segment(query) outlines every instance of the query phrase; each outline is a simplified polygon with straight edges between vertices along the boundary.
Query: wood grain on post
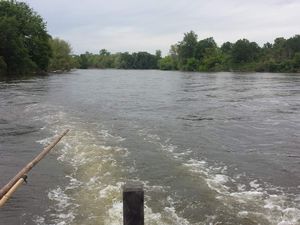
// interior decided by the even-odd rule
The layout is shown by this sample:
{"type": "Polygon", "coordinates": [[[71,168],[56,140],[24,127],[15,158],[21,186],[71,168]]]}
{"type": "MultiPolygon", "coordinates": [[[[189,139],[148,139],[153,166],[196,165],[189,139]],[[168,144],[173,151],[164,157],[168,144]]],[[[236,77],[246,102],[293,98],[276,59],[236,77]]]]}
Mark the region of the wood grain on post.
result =
{"type": "Polygon", "coordinates": [[[144,195],[143,184],[139,182],[128,182],[130,183],[126,183],[123,187],[123,225],[144,225],[144,195]]]}
{"type": "Polygon", "coordinates": [[[45,148],[44,148],[42,152],[38,155],[28,164],[20,171],[19,171],[17,175],[8,182],[0,191],[0,199],[13,187],[16,182],[17,182],[34,167],[38,162],[44,158],[47,154],[62,138],[64,136],[69,132],[69,129],[68,129],[65,131],[50,144],[45,148]]]}

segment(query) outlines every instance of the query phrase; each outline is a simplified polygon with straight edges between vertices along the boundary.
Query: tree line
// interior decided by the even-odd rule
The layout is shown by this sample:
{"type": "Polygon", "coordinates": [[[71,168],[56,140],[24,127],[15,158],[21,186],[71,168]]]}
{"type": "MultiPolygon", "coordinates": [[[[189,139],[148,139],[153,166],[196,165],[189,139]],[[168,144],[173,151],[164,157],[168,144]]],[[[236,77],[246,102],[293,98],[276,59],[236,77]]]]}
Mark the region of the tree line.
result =
{"type": "Polygon", "coordinates": [[[198,36],[195,32],[191,31],[184,34],[183,40],[171,46],[170,50],[168,55],[159,61],[159,68],[163,70],[203,71],[246,71],[269,72],[300,72],[300,35],[296,35],[293,37],[286,39],[281,37],[274,40],[274,43],[267,42],[261,48],[256,42],[252,42],[246,39],[240,39],[234,43],[226,42],[219,47],[212,37],[200,40],[198,40],[198,36]]]}
{"type": "Polygon", "coordinates": [[[183,39],[175,44],[171,45],[168,56],[162,57],[160,49],[153,54],[144,51],[131,53],[127,52],[111,53],[105,49],[100,50],[97,54],[87,52],[79,55],[71,55],[71,45],[63,40],[51,37],[46,30],[46,25],[41,16],[36,13],[29,5],[23,2],[0,0],[0,74],[5,76],[35,74],[40,73],[68,71],[73,68],[79,68],[84,69],[91,68],[142,69],[178,70],[187,71],[242,71],[273,72],[300,72],[300,34],[287,39],[280,37],[275,39],[273,43],[266,42],[261,48],[256,42],[252,42],[246,39],[240,39],[234,43],[226,42],[219,46],[212,37],[203,39],[199,39],[197,34],[193,31],[184,34],[183,39]]]}
{"type": "Polygon", "coordinates": [[[234,43],[226,42],[219,47],[212,37],[199,40],[198,36],[195,32],[191,31],[184,34],[183,40],[171,46],[168,55],[162,58],[160,49],[156,51],[156,55],[145,52],[141,52],[129,54],[128,52],[112,54],[105,49],[100,50],[99,54],[86,53],[75,57],[77,63],[77,67],[82,69],[91,68],[106,68],[129,69],[149,69],[172,70],[213,72],[222,71],[269,72],[300,72],[300,34],[287,39],[281,37],[274,40],[274,43],[267,42],[261,48],[256,42],[252,42],[246,39],[240,39],[234,43]]]}
{"type": "Polygon", "coordinates": [[[155,55],[151,54],[147,52],[135,52],[131,54],[127,52],[111,54],[110,52],[105,49],[101,49],[98,54],[93,54],[88,52],[75,56],[76,64],[78,68],[84,69],[91,68],[99,68],[104,69],[108,68],[125,69],[159,69],[159,62],[161,58],[161,51],[157,50],[155,55]]]}

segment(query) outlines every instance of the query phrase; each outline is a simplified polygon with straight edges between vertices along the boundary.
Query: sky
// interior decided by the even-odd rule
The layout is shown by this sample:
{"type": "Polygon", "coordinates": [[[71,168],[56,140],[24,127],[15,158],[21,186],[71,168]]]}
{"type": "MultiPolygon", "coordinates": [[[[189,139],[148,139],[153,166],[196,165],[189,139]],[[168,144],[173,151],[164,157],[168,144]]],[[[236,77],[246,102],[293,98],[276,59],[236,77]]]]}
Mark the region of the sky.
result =
{"type": "Polygon", "coordinates": [[[192,30],[198,34],[199,40],[212,36],[219,45],[227,41],[234,42],[239,39],[246,38],[261,45],[267,42],[272,42],[277,37],[283,37],[288,38],[300,33],[300,0],[146,0],[50,0],[23,0],[42,16],[47,23],[48,32],[53,36],[66,40],[70,43],[75,54],[87,52],[97,53],[104,48],[113,53],[126,51],[130,52],[145,51],[153,53],[159,48],[164,55],[168,54],[170,46],[183,39],[183,34],[192,30]]]}

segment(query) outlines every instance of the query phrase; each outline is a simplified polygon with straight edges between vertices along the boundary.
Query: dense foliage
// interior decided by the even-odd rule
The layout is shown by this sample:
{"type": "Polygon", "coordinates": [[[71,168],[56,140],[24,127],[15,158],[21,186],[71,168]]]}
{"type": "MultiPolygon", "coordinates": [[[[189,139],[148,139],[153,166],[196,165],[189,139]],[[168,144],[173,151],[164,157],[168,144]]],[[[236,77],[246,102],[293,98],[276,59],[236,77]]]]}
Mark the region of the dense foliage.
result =
{"type": "Polygon", "coordinates": [[[46,26],[42,18],[25,3],[12,1],[0,1],[0,73],[3,75],[8,75],[25,74],[46,71],[51,55],[51,49],[49,43],[49,36],[46,30],[46,26]]]}
{"type": "Polygon", "coordinates": [[[54,39],[50,39],[50,44],[52,52],[52,57],[51,57],[48,70],[50,71],[57,72],[68,71],[75,67],[75,62],[71,55],[71,48],[70,44],[63,40],[56,38],[54,39]]]}
{"type": "Polygon", "coordinates": [[[198,36],[192,31],[185,34],[183,40],[174,45],[171,45],[170,54],[159,61],[159,68],[163,70],[175,70],[177,69],[187,71],[248,71],[271,72],[300,72],[300,35],[296,35],[288,39],[280,38],[275,39],[274,44],[266,43],[261,47],[256,43],[243,38],[234,43],[226,42],[219,48],[213,38],[207,38],[202,40],[198,40],[198,36]]]}
{"type": "Polygon", "coordinates": [[[129,69],[158,69],[158,63],[161,58],[161,52],[157,50],[155,55],[145,52],[139,52],[130,54],[129,52],[112,54],[103,48],[98,54],[93,54],[88,52],[75,57],[78,63],[78,67],[82,69],[91,68],[106,68],[129,69]]]}
{"type": "Polygon", "coordinates": [[[226,42],[219,47],[212,37],[200,40],[198,40],[198,35],[192,31],[185,34],[183,40],[171,46],[170,50],[168,55],[162,58],[159,49],[155,55],[146,52],[130,53],[129,52],[112,54],[103,48],[98,54],[87,53],[75,57],[79,68],[107,68],[130,69],[151,69],[172,70],[195,71],[247,71],[270,72],[300,72],[300,36],[296,35],[288,39],[280,38],[275,39],[274,44],[267,43],[260,47],[256,42],[252,42],[246,39],[240,39],[234,43],[226,42]]]}
{"type": "Polygon", "coordinates": [[[57,39],[52,39],[46,30],[46,25],[42,18],[25,3],[23,2],[0,0],[0,75],[8,76],[17,75],[25,75],[38,73],[42,73],[50,71],[64,71],[69,70],[74,67],[74,61],[70,55],[71,51],[70,45],[65,41],[57,39]]]}

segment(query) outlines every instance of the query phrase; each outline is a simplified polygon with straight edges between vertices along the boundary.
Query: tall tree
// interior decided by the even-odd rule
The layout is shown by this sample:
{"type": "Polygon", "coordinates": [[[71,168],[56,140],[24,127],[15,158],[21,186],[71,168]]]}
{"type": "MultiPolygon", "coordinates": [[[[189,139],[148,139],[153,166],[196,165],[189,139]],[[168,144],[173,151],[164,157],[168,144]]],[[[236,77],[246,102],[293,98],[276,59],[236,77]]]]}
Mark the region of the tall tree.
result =
{"type": "Polygon", "coordinates": [[[188,58],[194,58],[198,41],[198,37],[196,33],[194,31],[190,31],[190,32],[184,34],[184,37],[182,41],[178,43],[177,48],[178,46],[177,52],[178,50],[178,54],[179,60],[181,65],[186,63],[188,58]]]}
{"type": "Polygon", "coordinates": [[[72,67],[73,69],[73,60],[71,54],[71,47],[69,43],[65,41],[58,38],[56,38],[50,40],[50,45],[53,53],[50,61],[49,68],[47,68],[51,71],[69,71],[72,67]]]}
{"type": "Polygon", "coordinates": [[[137,52],[132,54],[134,61],[133,69],[154,69],[158,68],[157,63],[158,63],[157,60],[156,56],[151,54],[147,52],[137,52]]]}
{"type": "Polygon", "coordinates": [[[293,58],[296,53],[300,52],[300,35],[295,35],[295,36],[288,39],[287,39],[286,43],[286,47],[288,56],[289,59],[293,58]]]}
{"type": "Polygon", "coordinates": [[[286,39],[282,37],[281,37],[274,39],[273,49],[273,53],[274,57],[276,60],[277,61],[281,61],[285,59],[286,57],[287,59],[286,43],[286,39]]]}
{"type": "Polygon", "coordinates": [[[197,43],[197,45],[195,49],[195,58],[201,61],[207,53],[208,52],[215,51],[217,49],[217,45],[213,38],[211,37],[209,38],[208,38],[201,40],[197,43]]]}
{"type": "Polygon", "coordinates": [[[163,57],[162,56],[161,50],[156,50],[155,53],[156,59],[159,60],[163,57]]]}
{"type": "Polygon", "coordinates": [[[46,30],[46,25],[41,17],[26,4],[27,3],[12,1],[0,1],[0,55],[5,63],[6,65],[6,69],[4,73],[8,75],[15,74],[22,74],[36,72],[46,71],[48,66],[51,55],[51,49],[49,43],[49,36],[46,30]]]}
{"type": "Polygon", "coordinates": [[[253,42],[248,42],[250,41],[246,39],[243,39],[239,40],[233,45],[231,53],[231,56],[234,63],[245,63],[252,62],[257,59],[260,51],[260,48],[257,43],[253,42]]]}
{"type": "Polygon", "coordinates": [[[221,45],[221,49],[222,53],[226,54],[230,54],[233,47],[233,44],[230,42],[226,42],[221,45]]]}
{"type": "Polygon", "coordinates": [[[105,49],[101,49],[99,52],[99,55],[104,56],[109,56],[110,54],[110,52],[105,49]]]}

